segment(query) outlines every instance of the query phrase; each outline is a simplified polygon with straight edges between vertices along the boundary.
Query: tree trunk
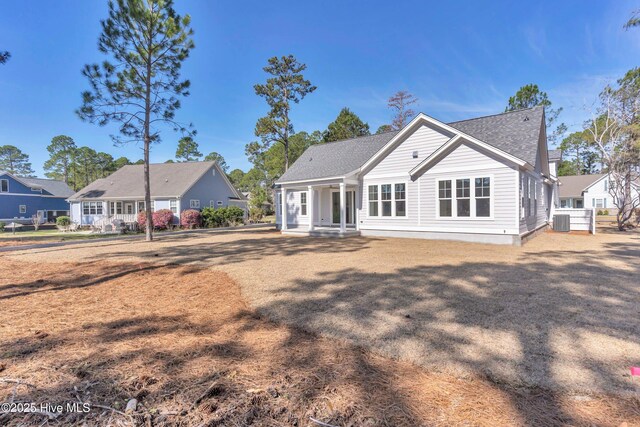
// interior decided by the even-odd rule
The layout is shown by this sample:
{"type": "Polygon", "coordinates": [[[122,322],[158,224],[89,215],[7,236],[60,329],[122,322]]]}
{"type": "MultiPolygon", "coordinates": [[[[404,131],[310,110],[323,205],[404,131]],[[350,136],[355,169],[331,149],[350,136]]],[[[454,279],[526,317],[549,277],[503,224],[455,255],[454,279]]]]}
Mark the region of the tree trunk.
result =
{"type": "Polygon", "coordinates": [[[152,36],[149,34],[149,41],[147,51],[145,85],[145,109],[144,132],[144,180],[145,202],[146,230],[146,241],[153,241],[153,229],[151,205],[149,160],[150,142],[150,130],[151,96],[151,77],[152,55],[152,36]]]}

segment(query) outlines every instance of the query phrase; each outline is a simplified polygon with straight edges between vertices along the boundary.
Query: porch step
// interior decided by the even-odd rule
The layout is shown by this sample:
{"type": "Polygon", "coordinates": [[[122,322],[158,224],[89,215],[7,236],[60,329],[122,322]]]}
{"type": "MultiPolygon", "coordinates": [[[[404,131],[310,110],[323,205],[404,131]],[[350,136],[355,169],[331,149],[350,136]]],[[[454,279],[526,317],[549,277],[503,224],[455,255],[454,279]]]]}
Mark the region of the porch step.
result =
{"type": "Polygon", "coordinates": [[[312,231],[305,229],[294,229],[281,230],[282,235],[306,236],[315,237],[330,237],[339,238],[360,236],[360,230],[349,230],[349,229],[341,233],[339,229],[315,229],[312,231]]]}

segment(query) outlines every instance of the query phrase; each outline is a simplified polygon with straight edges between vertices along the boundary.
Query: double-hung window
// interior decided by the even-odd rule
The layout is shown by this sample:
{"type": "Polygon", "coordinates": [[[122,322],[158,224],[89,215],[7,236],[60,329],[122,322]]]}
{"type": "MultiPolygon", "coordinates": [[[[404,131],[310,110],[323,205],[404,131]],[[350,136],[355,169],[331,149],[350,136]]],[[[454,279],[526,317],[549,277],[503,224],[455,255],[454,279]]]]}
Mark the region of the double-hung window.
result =
{"type": "Polygon", "coordinates": [[[491,179],[488,177],[482,177],[480,178],[475,178],[475,203],[476,217],[490,217],[490,200],[490,190],[491,179]]]}
{"type": "Polygon", "coordinates": [[[403,182],[399,184],[395,184],[395,216],[406,216],[406,186],[403,182]]]}
{"type": "Polygon", "coordinates": [[[382,216],[392,216],[392,192],[391,188],[392,188],[391,184],[383,184],[379,187],[381,187],[381,196],[382,212],[382,216]]]}
{"type": "Polygon", "coordinates": [[[439,216],[442,217],[452,217],[452,180],[443,180],[438,182],[439,216]]]}
{"type": "Polygon", "coordinates": [[[171,199],[170,202],[170,210],[175,214],[177,214],[177,200],[175,199],[171,199]]]}
{"type": "Polygon", "coordinates": [[[190,202],[190,208],[195,209],[199,209],[200,207],[200,200],[196,199],[191,199],[190,202]]]}
{"type": "Polygon", "coordinates": [[[456,195],[457,217],[469,217],[471,213],[470,201],[470,179],[466,178],[467,179],[456,179],[456,195]]]}
{"type": "Polygon", "coordinates": [[[307,214],[307,192],[302,192],[301,191],[300,196],[301,214],[302,216],[306,216],[307,214]]]}
{"type": "Polygon", "coordinates": [[[369,185],[368,188],[369,211],[369,216],[379,216],[378,202],[379,201],[378,194],[378,185],[369,185]]]}
{"type": "Polygon", "coordinates": [[[103,209],[102,202],[83,202],[83,214],[86,215],[102,215],[103,213],[103,209]]]}

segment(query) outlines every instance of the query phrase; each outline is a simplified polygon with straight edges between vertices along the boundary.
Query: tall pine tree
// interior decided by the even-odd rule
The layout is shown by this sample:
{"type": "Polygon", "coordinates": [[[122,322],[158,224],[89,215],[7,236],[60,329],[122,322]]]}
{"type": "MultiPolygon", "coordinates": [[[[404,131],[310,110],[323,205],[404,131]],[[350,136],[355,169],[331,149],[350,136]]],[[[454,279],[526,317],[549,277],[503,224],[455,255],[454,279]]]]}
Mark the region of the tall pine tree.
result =
{"type": "MultiPolygon", "coordinates": [[[[144,186],[147,224],[152,224],[151,197],[149,174],[149,153],[151,145],[160,141],[160,124],[171,125],[173,129],[188,133],[188,128],[176,121],[175,114],[181,105],[179,98],[189,95],[189,81],[180,79],[181,65],[194,47],[189,15],[181,16],[173,9],[173,0],[111,0],[109,4],[109,17],[101,22],[102,32],[99,38],[99,50],[111,57],[111,61],[104,61],[102,65],[86,65],[83,72],[89,81],[92,89],[83,93],[83,103],[78,113],[81,118],[100,125],[115,122],[120,124],[120,137],[114,138],[116,142],[142,142],[144,151],[144,186]]],[[[146,227],[146,240],[152,240],[152,227],[146,227]]]]}

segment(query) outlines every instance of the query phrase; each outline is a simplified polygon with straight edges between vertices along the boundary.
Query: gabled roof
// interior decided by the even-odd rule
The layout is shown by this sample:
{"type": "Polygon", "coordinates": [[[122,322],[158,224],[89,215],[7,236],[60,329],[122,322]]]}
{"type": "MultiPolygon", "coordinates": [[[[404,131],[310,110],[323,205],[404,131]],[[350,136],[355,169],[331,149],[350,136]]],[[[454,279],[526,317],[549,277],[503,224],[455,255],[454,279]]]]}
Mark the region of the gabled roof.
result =
{"type": "MultiPolygon", "coordinates": [[[[534,107],[533,108],[487,116],[445,124],[438,122],[450,129],[457,130],[489,145],[505,153],[532,165],[536,163],[539,140],[544,121],[544,107],[534,107]]],[[[363,166],[398,135],[402,131],[394,131],[385,133],[361,137],[329,143],[311,146],[302,155],[277,181],[278,183],[287,182],[294,182],[344,176],[358,170],[363,166]]],[[[428,117],[422,114],[418,116],[428,117]]]]}
{"type": "Polygon", "coordinates": [[[555,150],[548,150],[549,161],[551,162],[554,161],[561,161],[562,159],[562,150],[558,149],[553,149],[555,150]]]}
{"type": "Polygon", "coordinates": [[[572,197],[582,197],[584,191],[607,174],[594,174],[592,175],[582,175],[562,176],[558,177],[560,182],[559,191],[559,197],[563,198],[572,197]]]}
{"type": "Polygon", "coordinates": [[[16,176],[6,171],[0,171],[0,175],[9,175],[14,179],[28,187],[42,189],[52,195],[58,197],[67,197],[73,194],[74,192],[67,184],[59,180],[16,176]]]}
{"type": "MultiPolygon", "coordinates": [[[[224,174],[217,166],[215,162],[185,162],[183,163],[168,163],[150,164],[150,185],[152,198],[173,197],[180,197],[184,194],[207,172],[215,166],[218,173],[224,174]]],[[[144,165],[139,165],[127,165],[105,178],[96,180],[70,197],[70,200],[84,199],[135,198],[144,198],[144,165]]],[[[235,188],[231,187],[238,197],[242,198],[235,188]]]]}
{"type": "Polygon", "coordinates": [[[379,134],[366,136],[345,140],[315,145],[308,148],[278,180],[278,182],[289,182],[302,180],[319,179],[340,176],[344,176],[357,170],[400,131],[392,131],[379,134]]]}
{"type": "Polygon", "coordinates": [[[544,118],[544,109],[541,105],[532,108],[513,111],[489,116],[449,123],[450,126],[474,137],[518,158],[523,160],[532,165],[536,164],[538,145],[541,129],[541,124],[544,118]]]}

